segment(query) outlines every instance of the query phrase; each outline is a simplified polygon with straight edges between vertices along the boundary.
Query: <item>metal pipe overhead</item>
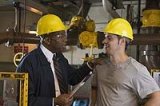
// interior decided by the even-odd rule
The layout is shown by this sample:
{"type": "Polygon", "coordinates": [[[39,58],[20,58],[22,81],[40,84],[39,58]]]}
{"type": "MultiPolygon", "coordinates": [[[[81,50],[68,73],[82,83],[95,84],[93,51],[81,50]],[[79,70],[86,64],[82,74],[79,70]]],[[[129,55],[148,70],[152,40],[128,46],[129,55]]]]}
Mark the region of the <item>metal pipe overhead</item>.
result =
{"type": "Polygon", "coordinates": [[[159,45],[160,43],[160,34],[134,34],[134,39],[131,43],[131,45],[159,45]]]}
{"type": "Polygon", "coordinates": [[[38,44],[40,40],[41,39],[34,34],[25,33],[19,32],[10,31],[8,32],[1,32],[0,35],[0,44],[6,43],[7,42],[11,45],[15,43],[25,43],[34,44],[38,44]]]}
{"type": "MultiPolygon", "coordinates": [[[[0,44],[7,43],[5,42],[10,41],[12,43],[27,43],[34,44],[38,44],[40,40],[41,39],[33,34],[18,32],[14,32],[10,31],[8,32],[1,32],[0,35],[1,35],[0,38],[0,44]]],[[[131,43],[131,45],[159,45],[160,43],[160,34],[134,34],[134,39],[131,43]]]]}

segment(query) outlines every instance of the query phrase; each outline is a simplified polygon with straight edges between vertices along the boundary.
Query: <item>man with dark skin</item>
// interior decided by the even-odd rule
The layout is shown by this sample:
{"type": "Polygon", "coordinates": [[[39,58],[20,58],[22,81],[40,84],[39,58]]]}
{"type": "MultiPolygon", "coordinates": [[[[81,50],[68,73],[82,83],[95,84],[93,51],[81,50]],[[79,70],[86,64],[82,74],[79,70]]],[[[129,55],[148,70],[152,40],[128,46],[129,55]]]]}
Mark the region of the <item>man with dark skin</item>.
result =
{"type": "Polygon", "coordinates": [[[89,62],[87,64],[83,64],[79,69],[75,69],[69,65],[67,59],[63,56],[62,52],[66,51],[66,44],[67,38],[66,29],[60,18],[58,16],[51,14],[47,14],[49,15],[45,15],[39,19],[37,26],[37,36],[39,36],[41,40],[40,41],[40,45],[36,49],[25,55],[25,56],[21,61],[17,69],[18,72],[27,72],[29,75],[29,82],[28,105],[31,106],[52,106],[56,105],[63,106],[68,106],[71,104],[73,97],[69,94],[68,89],[68,85],[74,85],[78,83],[93,70],[93,63],[89,62]],[[58,78],[58,74],[56,72],[56,67],[55,63],[58,63],[59,71],[61,74],[60,78],[58,78]]]}

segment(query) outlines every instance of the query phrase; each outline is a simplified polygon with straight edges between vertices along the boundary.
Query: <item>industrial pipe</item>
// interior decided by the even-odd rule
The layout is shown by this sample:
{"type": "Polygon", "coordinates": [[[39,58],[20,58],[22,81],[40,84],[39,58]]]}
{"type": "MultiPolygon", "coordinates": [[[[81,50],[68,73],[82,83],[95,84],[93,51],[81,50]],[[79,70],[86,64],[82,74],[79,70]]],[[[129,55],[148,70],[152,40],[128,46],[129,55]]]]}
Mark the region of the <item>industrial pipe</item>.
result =
{"type": "MultiPolygon", "coordinates": [[[[8,41],[11,43],[27,43],[34,44],[38,44],[40,40],[40,38],[34,34],[33,34],[18,32],[8,31],[10,32],[1,32],[0,35],[1,35],[0,38],[0,44],[6,43],[8,41]]],[[[160,34],[134,34],[134,39],[131,43],[131,45],[159,45],[160,43],[160,34]]]]}
{"type": "Polygon", "coordinates": [[[14,43],[27,43],[34,44],[38,44],[40,40],[40,38],[34,34],[25,33],[19,32],[9,31],[7,32],[1,32],[0,35],[0,44],[8,42],[12,45],[14,43]]]}
{"type": "Polygon", "coordinates": [[[131,43],[131,45],[159,45],[160,43],[160,34],[134,34],[133,37],[134,35],[134,39],[131,43]]]}

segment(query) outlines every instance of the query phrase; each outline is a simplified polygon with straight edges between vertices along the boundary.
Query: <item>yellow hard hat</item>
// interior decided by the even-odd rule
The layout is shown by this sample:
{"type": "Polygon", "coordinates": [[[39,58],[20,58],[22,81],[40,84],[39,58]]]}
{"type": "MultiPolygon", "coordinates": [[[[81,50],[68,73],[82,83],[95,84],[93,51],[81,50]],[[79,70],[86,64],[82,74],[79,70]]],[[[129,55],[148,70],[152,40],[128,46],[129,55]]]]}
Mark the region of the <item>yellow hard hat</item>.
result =
{"type": "Polygon", "coordinates": [[[61,19],[57,16],[52,14],[47,14],[49,15],[45,15],[39,19],[37,26],[37,35],[41,36],[42,34],[42,36],[46,34],[48,34],[52,32],[63,31],[61,30],[66,30],[66,28],[61,19]]]}
{"type": "Polygon", "coordinates": [[[104,30],[104,32],[118,35],[124,37],[126,37],[132,40],[133,40],[133,31],[131,26],[129,22],[126,20],[122,18],[116,18],[112,20],[108,23],[108,26],[107,24],[104,30]]]}

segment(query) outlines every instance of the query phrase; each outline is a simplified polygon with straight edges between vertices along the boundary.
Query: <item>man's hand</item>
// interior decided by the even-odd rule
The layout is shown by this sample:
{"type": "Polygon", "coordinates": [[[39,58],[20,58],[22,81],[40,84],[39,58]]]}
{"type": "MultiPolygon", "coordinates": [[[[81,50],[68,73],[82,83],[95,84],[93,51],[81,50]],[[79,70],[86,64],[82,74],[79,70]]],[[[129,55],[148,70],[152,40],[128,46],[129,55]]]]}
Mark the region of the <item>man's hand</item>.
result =
{"type": "Polygon", "coordinates": [[[97,66],[95,65],[102,65],[103,63],[103,59],[101,58],[95,58],[90,61],[88,61],[88,65],[93,69],[97,66]]]}
{"type": "Polygon", "coordinates": [[[73,100],[73,97],[70,96],[70,94],[63,94],[55,98],[54,99],[55,105],[64,106],[70,106],[73,100]]]}

